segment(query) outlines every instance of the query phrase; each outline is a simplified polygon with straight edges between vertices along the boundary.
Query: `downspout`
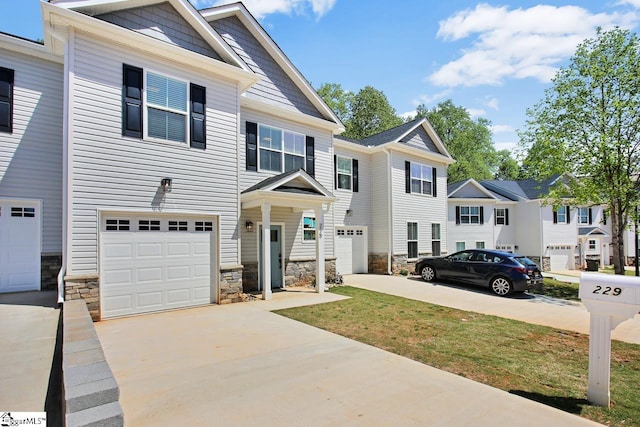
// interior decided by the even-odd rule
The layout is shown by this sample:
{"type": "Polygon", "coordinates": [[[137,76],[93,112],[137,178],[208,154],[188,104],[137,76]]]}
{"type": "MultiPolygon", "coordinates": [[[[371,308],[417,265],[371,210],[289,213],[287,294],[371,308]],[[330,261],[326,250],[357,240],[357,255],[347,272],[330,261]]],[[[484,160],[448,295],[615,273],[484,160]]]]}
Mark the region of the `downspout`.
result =
{"type": "Polygon", "coordinates": [[[391,154],[389,150],[385,148],[384,151],[386,153],[387,157],[388,188],[387,189],[388,201],[387,205],[388,213],[388,247],[387,256],[388,260],[387,264],[388,268],[387,274],[391,275],[393,274],[392,267],[393,236],[393,207],[392,209],[393,200],[392,183],[393,185],[392,173],[391,154]]]}
{"type": "Polygon", "coordinates": [[[71,74],[73,69],[72,64],[74,59],[73,50],[73,41],[74,33],[71,27],[66,38],[63,36],[52,31],[51,33],[55,38],[65,42],[64,64],[63,107],[63,164],[62,203],[62,254],[61,267],[57,276],[58,296],[57,303],[60,304],[64,303],[65,297],[65,291],[64,278],[66,274],[66,265],[68,258],[68,244],[69,240],[68,235],[69,226],[68,225],[70,208],[69,203],[69,158],[70,154],[69,143],[69,136],[71,132],[70,113],[72,94],[72,79],[71,74]]]}
{"type": "Polygon", "coordinates": [[[543,220],[542,205],[540,201],[539,200],[537,201],[539,209],[540,231],[540,268],[543,272],[544,271],[544,267],[543,269],[544,263],[543,259],[544,257],[544,246],[543,248],[544,240],[544,226],[543,220]]]}

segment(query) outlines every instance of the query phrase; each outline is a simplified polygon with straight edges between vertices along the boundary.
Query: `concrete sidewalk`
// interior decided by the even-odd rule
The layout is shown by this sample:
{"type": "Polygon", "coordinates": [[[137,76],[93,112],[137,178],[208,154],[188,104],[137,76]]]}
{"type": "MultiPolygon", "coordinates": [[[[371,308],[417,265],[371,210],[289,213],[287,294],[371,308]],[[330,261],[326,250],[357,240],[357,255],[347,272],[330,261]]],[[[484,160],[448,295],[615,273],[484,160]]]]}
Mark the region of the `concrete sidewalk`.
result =
{"type": "MultiPolygon", "coordinates": [[[[364,274],[344,276],[344,284],[352,286],[463,310],[498,316],[551,327],[588,334],[589,330],[590,315],[580,302],[560,300],[532,294],[522,294],[504,298],[493,295],[488,288],[463,287],[452,284],[426,283],[417,277],[409,277],[364,274]]],[[[633,319],[622,322],[612,333],[612,339],[640,344],[640,314],[633,319]]]]}
{"type": "Polygon", "coordinates": [[[168,425],[179,420],[180,425],[281,426],[468,426],[594,426],[598,424],[518,396],[469,380],[358,342],[273,314],[274,309],[333,301],[343,298],[337,294],[287,291],[274,293],[272,300],[199,308],[117,319],[97,323],[96,328],[108,361],[121,388],[121,403],[125,416],[125,425],[134,426],[168,425]]]}

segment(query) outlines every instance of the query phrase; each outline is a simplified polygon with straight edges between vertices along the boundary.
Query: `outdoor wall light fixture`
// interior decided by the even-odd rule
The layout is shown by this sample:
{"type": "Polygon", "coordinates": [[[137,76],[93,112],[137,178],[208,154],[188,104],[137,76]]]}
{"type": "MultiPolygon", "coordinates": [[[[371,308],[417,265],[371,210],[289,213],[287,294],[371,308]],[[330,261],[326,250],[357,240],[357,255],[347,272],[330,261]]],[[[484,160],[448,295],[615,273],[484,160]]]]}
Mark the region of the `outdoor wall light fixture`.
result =
{"type": "Polygon", "coordinates": [[[348,209],[347,211],[346,209],[346,216],[348,217],[352,217],[353,215],[353,211],[352,209],[348,209]]]}
{"type": "Polygon", "coordinates": [[[166,193],[171,192],[172,190],[172,178],[163,178],[161,181],[161,187],[163,192],[166,193]]]}
{"type": "Polygon", "coordinates": [[[249,221],[246,221],[245,223],[245,227],[247,232],[253,232],[254,228],[254,226],[253,222],[249,221]]]}

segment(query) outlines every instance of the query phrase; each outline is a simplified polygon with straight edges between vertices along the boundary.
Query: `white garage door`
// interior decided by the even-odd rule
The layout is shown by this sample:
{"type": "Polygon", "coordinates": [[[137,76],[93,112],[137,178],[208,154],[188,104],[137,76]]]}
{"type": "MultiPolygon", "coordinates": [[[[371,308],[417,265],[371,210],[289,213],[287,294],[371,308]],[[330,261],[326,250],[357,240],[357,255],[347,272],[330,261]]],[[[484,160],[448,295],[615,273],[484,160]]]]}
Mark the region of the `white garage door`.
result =
{"type": "Polygon", "coordinates": [[[563,248],[559,249],[557,248],[555,249],[550,249],[549,253],[550,259],[550,267],[551,271],[555,271],[570,270],[575,269],[575,262],[572,249],[563,248]]]}
{"type": "Polygon", "coordinates": [[[41,277],[40,270],[41,257],[40,242],[40,221],[41,215],[39,201],[20,201],[0,200],[0,292],[8,292],[34,290],[39,290],[41,277]]]}
{"type": "Polygon", "coordinates": [[[366,228],[362,227],[336,227],[336,269],[339,274],[368,273],[368,268],[367,239],[366,228]]]}
{"type": "Polygon", "coordinates": [[[101,233],[101,305],[102,317],[106,318],[208,304],[215,301],[215,293],[212,287],[211,251],[214,234],[213,222],[187,220],[179,221],[127,219],[106,219],[106,230],[101,233]],[[198,228],[196,232],[196,224],[207,224],[198,228]]]}

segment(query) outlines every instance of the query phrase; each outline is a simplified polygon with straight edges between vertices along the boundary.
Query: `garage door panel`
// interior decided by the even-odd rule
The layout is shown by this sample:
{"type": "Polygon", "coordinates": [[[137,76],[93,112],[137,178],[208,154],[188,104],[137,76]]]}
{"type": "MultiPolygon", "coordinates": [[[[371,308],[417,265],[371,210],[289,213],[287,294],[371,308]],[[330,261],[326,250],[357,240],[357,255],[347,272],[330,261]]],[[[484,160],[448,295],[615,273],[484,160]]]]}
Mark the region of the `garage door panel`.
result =
{"type": "Polygon", "coordinates": [[[336,269],[338,273],[343,274],[364,273],[368,273],[368,261],[366,232],[366,228],[362,227],[336,227],[336,247],[335,251],[336,257],[336,269]]]}
{"type": "Polygon", "coordinates": [[[101,259],[101,291],[105,308],[102,313],[104,318],[207,304],[211,302],[211,233],[197,232],[143,232],[116,231],[101,233],[103,251],[101,259]]]}

